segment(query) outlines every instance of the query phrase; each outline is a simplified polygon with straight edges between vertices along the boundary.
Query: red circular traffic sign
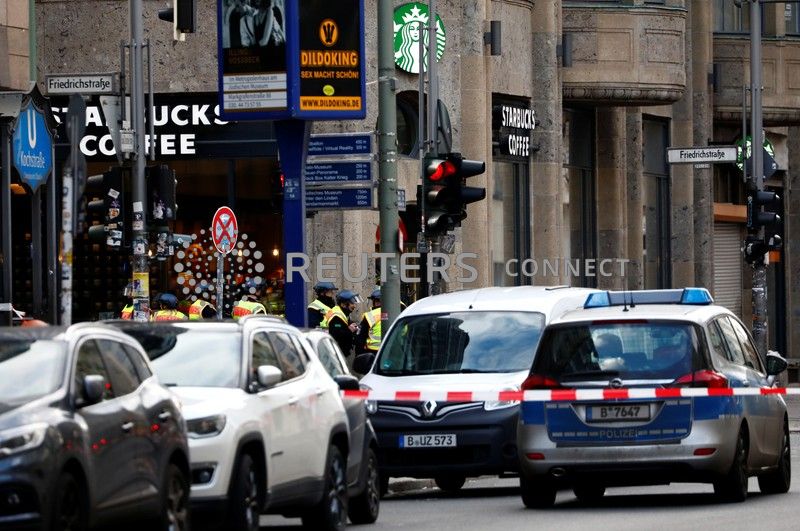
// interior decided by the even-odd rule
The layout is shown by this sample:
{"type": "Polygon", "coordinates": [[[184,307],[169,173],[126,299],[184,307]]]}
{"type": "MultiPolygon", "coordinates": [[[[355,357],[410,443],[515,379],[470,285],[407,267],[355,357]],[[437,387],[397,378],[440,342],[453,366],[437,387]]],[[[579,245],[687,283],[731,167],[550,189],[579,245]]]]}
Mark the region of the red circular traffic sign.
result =
{"type": "Polygon", "coordinates": [[[213,242],[218,252],[224,255],[228,254],[234,247],[238,238],[238,226],[236,217],[232,210],[226,206],[219,208],[213,216],[211,229],[213,242]]]}

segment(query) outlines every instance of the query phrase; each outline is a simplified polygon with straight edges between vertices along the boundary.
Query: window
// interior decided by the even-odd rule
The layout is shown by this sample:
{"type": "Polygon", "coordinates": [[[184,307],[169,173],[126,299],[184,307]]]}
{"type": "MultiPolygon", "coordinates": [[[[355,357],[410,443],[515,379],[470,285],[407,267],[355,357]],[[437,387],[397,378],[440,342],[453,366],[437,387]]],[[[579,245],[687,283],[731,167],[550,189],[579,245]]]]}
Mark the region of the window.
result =
{"type": "Polygon", "coordinates": [[[103,396],[103,401],[114,398],[114,392],[109,375],[104,364],[97,346],[94,340],[88,340],[81,344],[79,348],[76,362],[74,396],[79,397],[83,397],[83,382],[85,377],[89,375],[98,375],[103,377],[106,383],[105,387],[106,389],[103,396]]]}
{"type": "Polygon", "coordinates": [[[520,270],[520,264],[531,256],[530,198],[529,169],[528,163],[494,162],[492,190],[492,236],[490,240],[493,246],[494,266],[493,286],[511,286],[531,283],[531,278],[520,270]],[[513,259],[517,259],[516,266],[506,266],[513,259]]]}
{"type": "Polygon", "coordinates": [[[296,378],[302,375],[305,371],[305,369],[301,356],[292,342],[288,334],[280,332],[271,334],[271,339],[280,362],[284,381],[296,378]]]}
{"type": "Polygon", "coordinates": [[[796,35],[800,34],[800,5],[787,3],[784,7],[785,33],[788,35],[796,35]]]}
{"type": "Polygon", "coordinates": [[[745,360],[743,352],[736,333],[727,317],[721,317],[717,322],[721,330],[728,348],[728,359],[735,364],[743,366],[745,365],[745,360]]]}
{"type": "Polygon", "coordinates": [[[720,330],[718,323],[715,321],[709,324],[707,328],[708,336],[712,346],[712,352],[716,355],[725,360],[730,360],[730,355],[725,345],[725,341],[720,330]]]}
{"type": "Polygon", "coordinates": [[[280,363],[273,347],[269,340],[266,332],[259,332],[253,335],[252,352],[252,367],[254,371],[259,367],[263,365],[269,365],[280,368],[280,363]]]}
{"type": "Polygon", "coordinates": [[[135,367],[119,342],[105,339],[98,339],[97,343],[100,350],[111,380],[112,388],[116,396],[122,396],[131,393],[137,389],[140,383],[135,367]]]}
{"type": "Polygon", "coordinates": [[[757,352],[747,332],[741,324],[737,320],[729,318],[729,319],[740,342],[744,356],[744,362],[746,366],[758,372],[764,373],[764,370],[757,352]]]}
{"type": "Polygon", "coordinates": [[[342,366],[338,356],[330,340],[328,339],[323,339],[318,342],[317,354],[320,361],[325,369],[331,377],[347,374],[347,371],[342,366]]]}
{"type": "Polygon", "coordinates": [[[644,207],[644,281],[646,289],[662,289],[671,287],[671,217],[670,172],[666,157],[666,151],[669,144],[669,123],[661,120],[645,119],[643,123],[643,134],[644,140],[643,153],[645,206],[644,207]]]}
{"type": "MultiPolygon", "coordinates": [[[[726,33],[745,33],[749,32],[750,26],[750,6],[745,2],[742,7],[736,6],[732,0],[714,0],[714,31],[726,33]]],[[[762,31],[763,31],[764,13],[764,5],[761,5],[761,9],[762,31]]]]}
{"type": "Polygon", "coordinates": [[[140,381],[143,381],[152,376],[152,372],[150,370],[141,354],[135,348],[123,344],[123,348],[128,355],[136,369],[137,374],[140,381]]]}

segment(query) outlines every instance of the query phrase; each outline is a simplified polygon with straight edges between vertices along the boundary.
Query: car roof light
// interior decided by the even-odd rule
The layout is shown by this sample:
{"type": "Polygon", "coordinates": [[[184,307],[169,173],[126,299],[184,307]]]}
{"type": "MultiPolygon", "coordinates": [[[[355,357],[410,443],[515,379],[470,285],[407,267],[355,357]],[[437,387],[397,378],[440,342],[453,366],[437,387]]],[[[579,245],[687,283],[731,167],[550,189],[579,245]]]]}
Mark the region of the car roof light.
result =
{"type": "Polygon", "coordinates": [[[596,292],[589,295],[583,308],[592,308],[614,306],[634,306],[640,304],[675,304],[698,305],[712,304],[714,300],[706,288],[693,287],[693,288],[655,290],[617,291],[596,292]]]}

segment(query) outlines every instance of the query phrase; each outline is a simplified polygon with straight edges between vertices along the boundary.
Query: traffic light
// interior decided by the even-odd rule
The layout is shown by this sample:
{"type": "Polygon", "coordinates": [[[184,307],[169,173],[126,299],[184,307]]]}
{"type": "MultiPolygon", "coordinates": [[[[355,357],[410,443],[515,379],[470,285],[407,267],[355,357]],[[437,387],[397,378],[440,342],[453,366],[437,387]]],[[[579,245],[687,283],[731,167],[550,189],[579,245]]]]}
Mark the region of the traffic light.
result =
{"type": "Polygon", "coordinates": [[[96,223],[88,227],[88,235],[90,240],[99,243],[104,243],[111,248],[122,248],[125,244],[125,221],[127,217],[127,210],[124,186],[123,170],[119,167],[114,167],[102,174],[90,176],[86,179],[85,197],[87,201],[86,212],[95,218],[96,223]]]}
{"type": "Polygon", "coordinates": [[[168,221],[175,220],[177,208],[176,199],[176,190],[177,182],[174,171],[167,165],[151,166],[146,169],[147,199],[147,221],[155,229],[166,226],[168,221]]]}
{"type": "Polygon", "coordinates": [[[423,189],[418,191],[420,195],[424,189],[426,229],[432,234],[442,234],[459,226],[462,220],[466,218],[466,205],[486,198],[486,192],[485,188],[470,187],[463,185],[466,178],[484,173],[486,164],[482,161],[464,159],[460,153],[449,153],[443,156],[433,156],[425,158],[425,175],[423,189]]]}
{"type": "Polygon", "coordinates": [[[172,0],[173,7],[159,10],[158,15],[159,19],[173,23],[176,40],[180,40],[180,34],[191,33],[195,33],[196,21],[196,0],[172,0]]]}
{"type": "Polygon", "coordinates": [[[780,216],[775,212],[770,211],[765,209],[779,204],[780,198],[775,192],[751,189],[747,194],[747,227],[748,229],[757,231],[766,226],[780,224],[781,220],[780,216]]]}

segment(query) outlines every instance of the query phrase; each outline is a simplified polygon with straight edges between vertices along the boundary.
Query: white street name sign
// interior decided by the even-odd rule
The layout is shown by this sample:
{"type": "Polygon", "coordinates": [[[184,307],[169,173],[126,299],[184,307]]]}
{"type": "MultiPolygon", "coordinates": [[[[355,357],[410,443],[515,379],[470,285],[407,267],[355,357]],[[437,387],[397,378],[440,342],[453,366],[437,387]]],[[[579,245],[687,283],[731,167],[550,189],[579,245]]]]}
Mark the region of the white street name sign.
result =
{"type": "Polygon", "coordinates": [[[667,148],[668,162],[672,164],[679,164],[683,163],[688,164],[714,163],[725,162],[737,162],[738,147],[734,146],[711,146],[707,147],[667,148]]]}
{"type": "Polygon", "coordinates": [[[45,88],[48,95],[63,94],[114,94],[117,90],[117,73],[93,73],[91,74],[54,74],[46,76],[45,84],[45,88]]]}

